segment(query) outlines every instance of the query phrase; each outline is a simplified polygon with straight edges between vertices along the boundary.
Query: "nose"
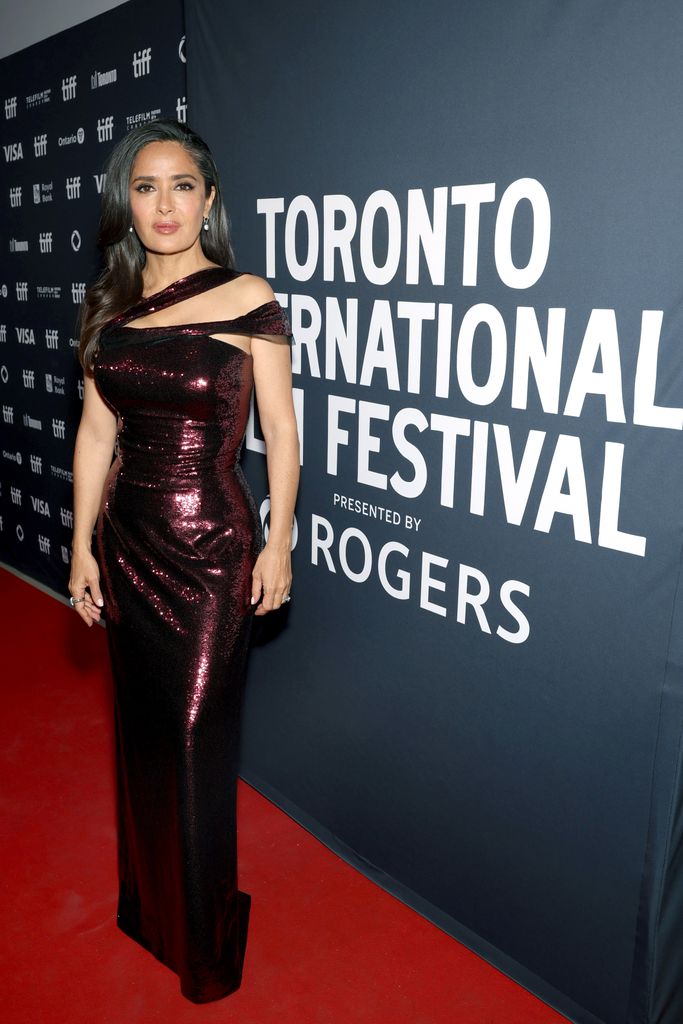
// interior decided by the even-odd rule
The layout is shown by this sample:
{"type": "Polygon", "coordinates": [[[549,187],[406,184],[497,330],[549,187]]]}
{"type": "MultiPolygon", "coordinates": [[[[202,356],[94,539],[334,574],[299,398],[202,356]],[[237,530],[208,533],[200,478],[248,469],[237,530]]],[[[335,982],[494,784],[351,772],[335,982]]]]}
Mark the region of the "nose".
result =
{"type": "Polygon", "coordinates": [[[158,208],[159,212],[165,215],[171,212],[173,208],[173,194],[171,190],[161,185],[158,192],[158,208]]]}

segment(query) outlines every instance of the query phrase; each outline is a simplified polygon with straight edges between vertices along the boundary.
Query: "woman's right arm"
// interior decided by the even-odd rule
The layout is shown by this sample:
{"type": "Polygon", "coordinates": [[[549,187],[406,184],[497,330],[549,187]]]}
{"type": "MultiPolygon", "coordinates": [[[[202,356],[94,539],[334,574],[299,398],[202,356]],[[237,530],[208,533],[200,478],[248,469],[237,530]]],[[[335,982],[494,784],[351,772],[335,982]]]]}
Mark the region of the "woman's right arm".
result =
{"type": "Polygon", "coordinates": [[[103,603],[99,583],[99,569],[91,550],[91,540],[100,505],[104,483],[111,465],[117,431],[117,417],[106,404],[97,390],[93,377],[84,373],[84,398],[81,418],[75,442],[73,464],[73,502],[74,522],[69,590],[73,597],[85,597],[85,601],[77,603],[74,607],[89,626],[100,617],[100,607],[103,603]]]}

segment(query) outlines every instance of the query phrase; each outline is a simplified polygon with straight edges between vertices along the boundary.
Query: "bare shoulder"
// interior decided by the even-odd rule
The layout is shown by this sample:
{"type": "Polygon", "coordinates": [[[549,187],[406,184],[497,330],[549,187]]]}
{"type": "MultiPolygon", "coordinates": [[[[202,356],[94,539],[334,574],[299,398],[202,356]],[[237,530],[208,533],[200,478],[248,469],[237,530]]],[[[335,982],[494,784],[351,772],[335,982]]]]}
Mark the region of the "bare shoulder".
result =
{"type": "Polygon", "coordinates": [[[213,314],[212,319],[233,319],[244,315],[264,304],[274,300],[274,293],[269,283],[264,279],[256,275],[245,273],[229,282],[212,289],[206,295],[212,306],[213,314]]]}
{"type": "Polygon", "coordinates": [[[245,303],[250,309],[271,301],[275,298],[273,290],[269,282],[263,278],[252,274],[244,273],[232,283],[239,289],[236,293],[243,299],[245,303]]]}

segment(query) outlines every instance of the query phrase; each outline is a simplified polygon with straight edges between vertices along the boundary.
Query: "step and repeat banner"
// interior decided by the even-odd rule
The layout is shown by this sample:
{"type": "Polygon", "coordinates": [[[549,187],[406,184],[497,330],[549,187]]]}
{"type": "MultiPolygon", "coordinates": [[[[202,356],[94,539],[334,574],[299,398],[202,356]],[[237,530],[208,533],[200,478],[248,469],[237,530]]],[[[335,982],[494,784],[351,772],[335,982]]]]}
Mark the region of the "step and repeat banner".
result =
{"type": "MultiPolygon", "coordinates": [[[[245,716],[243,774],[355,865],[580,1023],[673,1024],[683,1019],[681,832],[682,612],[678,579],[683,537],[683,347],[683,134],[678,121],[683,10],[671,0],[659,4],[468,0],[383,5],[256,2],[238,10],[206,0],[186,0],[191,122],[213,147],[221,166],[240,268],[266,276],[291,317],[296,405],[301,436],[302,483],[297,512],[293,599],[282,619],[265,620],[251,664],[245,716]]],[[[267,486],[259,419],[253,416],[246,443],[245,466],[267,520],[267,486]]]]}
{"type": "Polygon", "coordinates": [[[164,5],[163,16],[149,20],[149,4],[134,0],[0,61],[0,194],[3,207],[0,276],[0,398],[2,406],[0,469],[0,560],[66,596],[73,522],[72,460],[83,395],[82,371],[76,357],[78,308],[100,265],[95,243],[106,159],[115,142],[138,123],[160,117],[186,119],[184,22],[181,0],[164,5]]]}

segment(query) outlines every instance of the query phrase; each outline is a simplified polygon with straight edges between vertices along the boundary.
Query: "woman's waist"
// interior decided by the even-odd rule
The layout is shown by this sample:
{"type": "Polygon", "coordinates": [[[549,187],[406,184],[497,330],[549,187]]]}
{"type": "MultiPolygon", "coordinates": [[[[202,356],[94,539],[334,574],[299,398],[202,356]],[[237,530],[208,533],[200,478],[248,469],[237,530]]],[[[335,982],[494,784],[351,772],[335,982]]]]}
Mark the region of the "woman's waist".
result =
{"type": "Polygon", "coordinates": [[[200,478],[209,478],[214,475],[222,476],[234,473],[239,462],[240,446],[191,446],[175,445],[167,447],[154,443],[146,444],[130,443],[120,440],[117,451],[122,468],[130,479],[138,478],[147,481],[157,481],[161,487],[166,483],[172,482],[182,485],[184,481],[192,482],[200,478]]]}

